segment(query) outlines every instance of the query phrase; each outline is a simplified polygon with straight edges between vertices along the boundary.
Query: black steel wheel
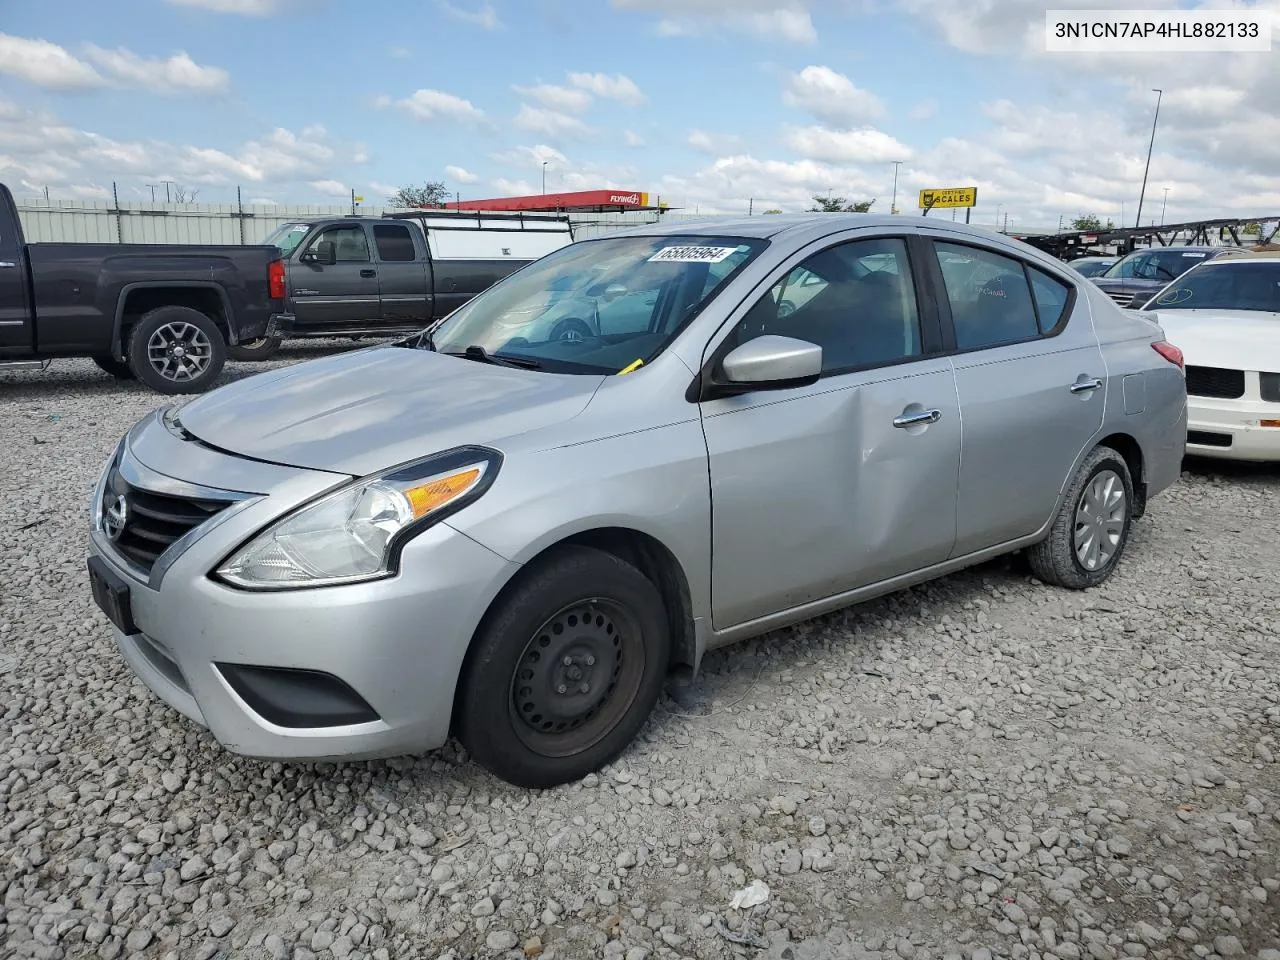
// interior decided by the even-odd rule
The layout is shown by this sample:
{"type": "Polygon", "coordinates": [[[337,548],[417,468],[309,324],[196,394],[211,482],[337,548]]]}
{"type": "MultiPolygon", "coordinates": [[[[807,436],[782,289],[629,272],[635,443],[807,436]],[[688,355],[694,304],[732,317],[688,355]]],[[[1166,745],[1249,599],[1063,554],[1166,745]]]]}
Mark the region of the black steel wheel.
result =
{"type": "Polygon", "coordinates": [[[569,547],[535,565],[494,603],[470,650],[458,691],[457,734],[476,760],[498,777],[520,786],[548,787],[575,780],[603,766],[622,752],[643,726],[660,694],[669,658],[669,630],[660,592],[639,569],[609,553],[584,547],[569,547]]]}

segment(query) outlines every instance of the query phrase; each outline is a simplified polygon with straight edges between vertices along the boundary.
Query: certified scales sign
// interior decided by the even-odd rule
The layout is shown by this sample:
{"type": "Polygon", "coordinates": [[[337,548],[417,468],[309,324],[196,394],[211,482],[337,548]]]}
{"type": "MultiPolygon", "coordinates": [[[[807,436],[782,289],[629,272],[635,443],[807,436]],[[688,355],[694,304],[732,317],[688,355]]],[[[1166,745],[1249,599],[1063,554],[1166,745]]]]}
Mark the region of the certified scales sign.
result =
{"type": "Polygon", "coordinates": [[[921,190],[919,194],[919,205],[920,209],[939,208],[966,208],[976,206],[977,186],[970,187],[938,188],[921,190]]]}

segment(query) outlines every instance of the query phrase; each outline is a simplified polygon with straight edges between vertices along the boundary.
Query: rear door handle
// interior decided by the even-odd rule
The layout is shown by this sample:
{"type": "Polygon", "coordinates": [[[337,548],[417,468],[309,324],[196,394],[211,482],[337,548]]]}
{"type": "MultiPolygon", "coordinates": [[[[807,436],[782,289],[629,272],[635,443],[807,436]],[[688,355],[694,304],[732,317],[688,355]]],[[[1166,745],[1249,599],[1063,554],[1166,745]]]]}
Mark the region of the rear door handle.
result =
{"type": "Polygon", "coordinates": [[[1102,386],[1102,380],[1098,378],[1087,379],[1082,377],[1070,386],[1070,391],[1075,394],[1087,392],[1098,389],[1102,386]]]}
{"type": "Polygon", "coordinates": [[[16,268],[17,265],[16,262],[10,261],[0,261],[0,268],[16,268]]]}
{"type": "Polygon", "coordinates": [[[373,269],[360,269],[360,276],[363,278],[372,278],[376,277],[376,271],[373,269]]]}
{"type": "Polygon", "coordinates": [[[892,423],[895,428],[906,428],[917,425],[937,423],[941,417],[941,411],[937,409],[931,409],[908,413],[904,413],[893,419],[892,423]]]}

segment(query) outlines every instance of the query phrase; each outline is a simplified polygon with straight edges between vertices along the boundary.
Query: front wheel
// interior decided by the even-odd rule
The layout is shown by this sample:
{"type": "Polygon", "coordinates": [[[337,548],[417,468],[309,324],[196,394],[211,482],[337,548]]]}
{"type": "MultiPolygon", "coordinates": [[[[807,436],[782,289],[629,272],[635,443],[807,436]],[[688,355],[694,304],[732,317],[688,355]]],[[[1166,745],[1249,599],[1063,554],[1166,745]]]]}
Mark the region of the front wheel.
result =
{"type": "Polygon", "coordinates": [[[264,337],[242,343],[228,346],[228,355],[230,359],[238,361],[257,362],[265,361],[273,357],[280,349],[282,342],[281,338],[275,337],[264,337]]]}
{"type": "Polygon", "coordinates": [[[1134,497],[1133,482],[1127,463],[1116,450],[1101,446],[1094,449],[1082,462],[1072,480],[1048,536],[1026,552],[1034,576],[1049,584],[1074,589],[1082,589],[1098,585],[1110,577],[1120,560],[1130,535],[1134,497]]]}
{"type": "Polygon", "coordinates": [[[170,395],[200,393],[209,387],[221,372],[226,359],[226,343],[224,337],[210,318],[197,310],[183,306],[163,306],[143,314],[130,332],[126,351],[130,367],[138,379],[157,392],[170,395]]]}
{"type": "Polygon", "coordinates": [[[109,355],[100,355],[92,358],[94,363],[104,372],[119,380],[131,380],[136,379],[134,374],[128,363],[120,361],[109,355]]]}
{"type": "Polygon", "coordinates": [[[496,602],[473,643],[459,686],[458,738],[480,765],[505,781],[521,787],[548,788],[581,778],[617,757],[637,735],[657,702],[669,659],[669,632],[662,597],[652,582],[634,566],[611,554],[590,548],[571,546],[540,564],[496,602]]]}

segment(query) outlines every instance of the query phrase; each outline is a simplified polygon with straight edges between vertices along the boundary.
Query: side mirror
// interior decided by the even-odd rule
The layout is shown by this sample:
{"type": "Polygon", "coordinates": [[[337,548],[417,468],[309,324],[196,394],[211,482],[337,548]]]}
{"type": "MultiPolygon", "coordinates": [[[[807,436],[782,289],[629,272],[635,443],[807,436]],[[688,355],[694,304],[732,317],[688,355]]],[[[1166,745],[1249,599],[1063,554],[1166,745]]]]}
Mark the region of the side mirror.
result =
{"type": "Polygon", "coordinates": [[[323,265],[334,265],[336,261],[336,244],[332,241],[321,241],[299,257],[301,262],[323,265]]]}
{"type": "Polygon", "coordinates": [[[823,350],[819,345],[793,338],[774,335],[766,335],[751,340],[733,349],[722,361],[722,367],[727,386],[736,392],[743,392],[733,388],[762,389],[777,389],[807,385],[817,381],[822,371],[823,350]]]}

